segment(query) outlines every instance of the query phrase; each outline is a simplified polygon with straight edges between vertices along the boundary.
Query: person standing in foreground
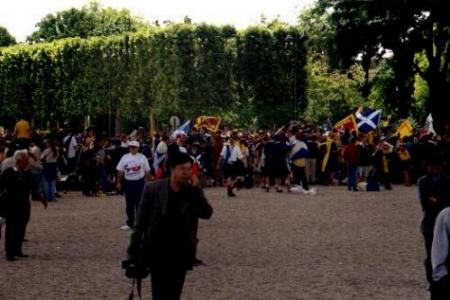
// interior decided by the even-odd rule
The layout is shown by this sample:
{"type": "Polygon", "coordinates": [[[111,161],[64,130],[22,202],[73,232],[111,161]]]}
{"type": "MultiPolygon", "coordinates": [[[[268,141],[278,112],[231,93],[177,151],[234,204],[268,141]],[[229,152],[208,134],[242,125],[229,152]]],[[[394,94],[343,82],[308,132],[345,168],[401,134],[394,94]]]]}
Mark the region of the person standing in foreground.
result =
{"type": "Polygon", "coordinates": [[[436,154],[430,153],[427,163],[428,175],[421,177],[418,181],[418,190],[423,212],[423,219],[421,225],[421,231],[424,237],[426,253],[425,266],[426,276],[430,286],[430,291],[433,298],[433,296],[435,283],[432,274],[431,251],[433,240],[433,232],[436,218],[441,211],[450,205],[450,178],[443,174],[443,159],[440,154],[436,154]]]}
{"type": "Polygon", "coordinates": [[[4,214],[6,220],[5,243],[6,257],[8,261],[15,261],[16,257],[22,258],[27,257],[22,251],[22,245],[26,230],[27,225],[29,221],[31,212],[30,195],[33,192],[35,196],[42,202],[45,208],[47,207],[47,200],[43,198],[39,191],[38,184],[35,180],[33,174],[28,170],[29,158],[27,150],[19,150],[14,153],[15,166],[4,171],[0,179],[0,189],[6,192],[5,196],[2,200],[5,209],[4,214]]]}
{"type": "Polygon", "coordinates": [[[450,298],[450,277],[449,270],[450,266],[449,262],[450,246],[450,208],[446,208],[438,215],[434,229],[434,237],[432,245],[431,257],[433,272],[433,279],[435,282],[432,294],[432,300],[446,300],[450,298]]]}
{"type": "Polygon", "coordinates": [[[179,153],[169,158],[166,165],[170,170],[170,177],[146,185],[142,197],[128,252],[129,260],[134,261],[143,260],[149,267],[151,276],[153,300],[171,300],[180,299],[187,271],[192,269],[195,263],[195,250],[196,239],[194,227],[199,218],[207,219],[211,217],[213,210],[204,195],[203,191],[200,186],[198,178],[194,176],[192,168],[193,162],[190,156],[184,153],[179,153]]]}
{"type": "Polygon", "coordinates": [[[129,230],[133,228],[136,213],[138,208],[145,182],[149,180],[150,176],[150,167],[147,158],[142,154],[138,152],[139,146],[139,142],[135,141],[129,141],[129,153],[124,155],[120,160],[117,166],[117,178],[116,187],[119,192],[122,188],[122,178],[124,178],[123,186],[125,195],[127,220],[125,225],[120,228],[123,230],[129,230]]]}

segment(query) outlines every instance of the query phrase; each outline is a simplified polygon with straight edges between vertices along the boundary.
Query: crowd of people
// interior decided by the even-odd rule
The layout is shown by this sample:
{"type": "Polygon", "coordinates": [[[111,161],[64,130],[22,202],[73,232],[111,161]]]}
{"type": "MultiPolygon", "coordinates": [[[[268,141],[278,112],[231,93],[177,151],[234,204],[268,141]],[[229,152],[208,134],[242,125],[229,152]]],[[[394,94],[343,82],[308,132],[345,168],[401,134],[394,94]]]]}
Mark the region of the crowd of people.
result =
{"type": "Polygon", "coordinates": [[[228,196],[233,197],[240,188],[260,186],[268,192],[272,189],[278,192],[301,192],[306,194],[316,192],[309,186],[318,184],[331,185],[346,184],[349,190],[356,191],[360,189],[379,189],[380,182],[387,190],[392,188],[391,182],[402,183],[409,186],[426,173],[426,161],[431,153],[440,152],[447,160],[450,156],[450,124],[446,125],[444,135],[418,131],[412,136],[400,138],[389,131],[384,132],[374,131],[365,134],[334,129],[327,132],[310,124],[290,124],[271,134],[266,131],[251,132],[229,131],[209,133],[203,128],[193,129],[189,132],[170,136],[166,131],[151,136],[141,127],[131,133],[109,138],[92,128],[79,133],[69,129],[58,129],[42,134],[33,134],[30,128],[21,126],[25,120],[20,120],[16,126],[15,135],[8,135],[0,139],[0,159],[2,172],[14,164],[13,155],[16,150],[27,148],[30,158],[29,167],[40,187],[45,199],[50,202],[61,196],[60,189],[79,188],[85,196],[103,196],[117,193],[117,167],[122,157],[129,152],[130,145],[137,141],[137,150],[148,163],[148,179],[160,179],[167,175],[165,163],[174,147],[190,155],[194,160],[195,173],[200,177],[203,186],[226,186],[228,196]]]}
{"type": "MultiPolygon", "coordinates": [[[[20,119],[16,125],[14,132],[0,139],[1,188],[14,187],[22,183],[27,187],[18,197],[25,199],[33,192],[33,198],[42,201],[45,207],[48,202],[56,201],[65,189],[79,189],[84,196],[103,196],[125,193],[127,218],[122,230],[133,230],[145,182],[170,178],[174,160],[185,154],[192,166],[192,172],[202,187],[215,186],[225,186],[227,197],[235,197],[240,189],[259,187],[267,191],[295,193],[308,195],[316,193],[315,185],[346,185],[349,191],[378,191],[381,184],[387,190],[392,189],[392,182],[409,186],[419,180],[418,186],[425,215],[422,228],[427,252],[426,271],[430,284],[434,283],[431,260],[432,250],[434,223],[440,211],[450,205],[450,194],[447,189],[436,186],[437,174],[446,183],[450,157],[450,124],[446,124],[442,135],[426,130],[415,130],[412,135],[400,137],[392,130],[377,130],[366,133],[337,129],[326,130],[305,122],[290,123],[275,132],[227,130],[209,132],[204,128],[193,128],[188,132],[159,132],[151,136],[142,126],[131,133],[109,138],[93,127],[78,132],[69,128],[53,130],[44,134],[35,134],[26,120],[20,119]],[[25,170],[27,175],[19,177],[25,170]]],[[[7,259],[11,260],[24,255],[21,250],[21,243],[29,217],[29,208],[23,200],[22,210],[27,211],[16,225],[7,227],[7,259]]],[[[450,226],[440,224],[440,233],[450,226]]],[[[438,247],[447,249],[440,243],[438,247]]]]}

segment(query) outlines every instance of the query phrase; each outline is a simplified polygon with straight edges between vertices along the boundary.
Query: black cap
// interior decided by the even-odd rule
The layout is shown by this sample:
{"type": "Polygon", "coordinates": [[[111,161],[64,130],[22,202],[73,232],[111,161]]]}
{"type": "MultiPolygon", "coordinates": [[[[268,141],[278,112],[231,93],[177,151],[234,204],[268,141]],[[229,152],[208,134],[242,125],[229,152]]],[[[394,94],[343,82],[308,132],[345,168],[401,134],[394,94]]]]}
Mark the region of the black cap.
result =
{"type": "Polygon", "coordinates": [[[172,155],[170,155],[166,164],[168,168],[174,167],[178,165],[184,164],[188,162],[193,163],[193,161],[191,157],[186,153],[178,152],[180,153],[175,153],[172,155]]]}
{"type": "Polygon", "coordinates": [[[444,163],[444,159],[442,155],[437,151],[432,151],[428,156],[426,159],[427,166],[428,165],[440,165],[444,163]]]}

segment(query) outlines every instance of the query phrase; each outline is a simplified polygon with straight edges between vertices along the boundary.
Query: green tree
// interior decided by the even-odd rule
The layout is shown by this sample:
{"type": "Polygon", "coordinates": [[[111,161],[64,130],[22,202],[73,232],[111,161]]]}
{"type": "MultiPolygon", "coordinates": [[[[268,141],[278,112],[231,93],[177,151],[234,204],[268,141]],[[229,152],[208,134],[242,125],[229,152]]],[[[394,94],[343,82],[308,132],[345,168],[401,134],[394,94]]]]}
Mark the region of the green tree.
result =
{"type": "Polygon", "coordinates": [[[14,37],[7,31],[7,29],[1,26],[0,27],[0,47],[3,47],[12,45],[16,44],[16,41],[14,37]]]}
{"type": "Polygon", "coordinates": [[[308,79],[308,84],[306,92],[308,103],[306,114],[309,118],[320,124],[328,120],[335,123],[346,116],[357,107],[364,105],[364,99],[359,91],[364,83],[364,73],[361,66],[355,64],[345,73],[334,71],[330,68],[324,55],[320,60],[316,54],[314,59],[310,56],[307,67],[308,79]]]}
{"type": "Polygon", "coordinates": [[[298,119],[304,112],[307,105],[305,96],[306,78],[305,65],[306,51],[304,45],[304,38],[296,28],[283,26],[270,29],[264,26],[251,27],[239,34],[236,47],[237,57],[235,74],[238,83],[237,92],[241,106],[250,106],[259,126],[267,126],[271,128],[284,123],[290,119],[298,119]]]}
{"type": "Polygon", "coordinates": [[[71,37],[77,37],[86,38],[92,36],[106,36],[128,32],[135,32],[148,26],[142,20],[132,15],[130,11],[126,9],[118,10],[109,7],[104,9],[98,2],[91,2],[90,5],[86,6],[81,9],[73,8],[48,15],[36,24],[36,31],[26,39],[34,43],[39,42],[52,41],[56,39],[71,37]]]}
{"type": "Polygon", "coordinates": [[[106,132],[118,133],[124,129],[147,123],[150,113],[154,113],[161,124],[167,123],[169,117],[174,113],[183,119],[190,119],[205,113],[221,116],[224,120],[243,127],[253,127],[257,119],[260,126],[270,126],[283,123],[294,117],[293,108],[296,103],[299,115],[306,106],[305,94],[306,74],[304,69],[306,52],[303,45],[303,38],[295,28],[280,25],[273,28],[261,27],[239,32],[232,26],[214,26],[206,24],[172,24],[167,26],[141,32],[85,38],[76,37],[56,40],[50,43],[23,44],[0,49],[0,105],[5,108],[0,114],[4,126],[12,125],[20,110],[32,114],[36,128],[46,128],[49,122],[55,125],[80,125],[89,116],[91,121],[106,132]]]}
{"type": "Polygon", "coordinates": [[[428,1],[407,0],[403,1],[390,1],[384,0],[374,1],[342,0],[329,1],[319,0],[318,5],[324,11],[331,12],[330,19],[336,32],[333,44],[335,50],[333,55],[340,67],[348,67],[358,58],[362,58],[362,63],[365,70],[370,69],[370,65],[373,58],[382,55],[384,51],[390,50],[392,55],[389,59],[394,74],[395,96],[391,98],[401,117],[406,117],[411,113],[415,79],[415,74],[419,73],[427,81],[429,88],[429,97],[425,106],[432,112],[439,128],[449,116],[445,113],[450,107],[450,103],[442,95],[447,94],[450,89],[449,78],[450,47],[448,47],[450,36],[450,16],[446,13],[448,9],[448,2],[440,0],[428,1]],[[416,54],[425,53],[429,64],[426,69],[421,69],[415,62],[416,54]]]}

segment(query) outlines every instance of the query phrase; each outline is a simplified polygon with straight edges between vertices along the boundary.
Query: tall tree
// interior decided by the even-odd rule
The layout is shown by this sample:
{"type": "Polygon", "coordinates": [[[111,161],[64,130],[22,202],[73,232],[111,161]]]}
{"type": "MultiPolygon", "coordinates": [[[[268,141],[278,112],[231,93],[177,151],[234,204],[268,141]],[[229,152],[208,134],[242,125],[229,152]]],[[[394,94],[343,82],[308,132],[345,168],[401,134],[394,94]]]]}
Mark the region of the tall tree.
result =
{"type": "Polygon", "coordinates": [[[448,117],[443,113],[449,109],[448,99],[442,97],[443,93],[449,90],[449,80],[448,67],[450,59],[450,47],[449,43],[450,33],[450,15],[448,15],[449,3],[445,0],[433,0],[429,1],[409,0],[398,1],[384,0],[369,1],[355,0],[337,0],[331,1],[319,0],[318,5],[322,10],[330,12],[330,19],[336,31],[333,46],[337,64],[341,67],[347,67],[358,58],[362,59],[365,70],[372,59],[388,50],[392,53],[390,64],[394,70],[396,95],[393,99],[401,117],[407,117],[410,112],[412,95],[414,88],[414,77],[417,72],[421,73],[431,89],[427,105],[433,114],[439,128],[448,117]],[[416,54],[426,53],[429,64],[425,70],[418,68],[415,63],[416,54]]]}
{"type": "Polygon", "coordinates": [[[7,31],[7,29],[1,26],[0,27],[0,47],[3,47],[12,45],[16,44],[16,41],[14,37],[7,31]]]}
{"type": "Polygon", "coordinates": [[[26,39],[30,42],[39,42],[52,41],[56,39],[71,37],[77,37],[86,38],[92,36],[107,36],[127,32],[134,32],[141,28],[144,28],[146,25],[142,20],[132,15],[130,11],[126,9],[118,10],[109,7],[104,9],[98,2],[92,2],[87,6],[85,6],[81,9],[73,8],[48,15],[41,20],[36,26],[37,30],[30,36],[26,39]]]}

